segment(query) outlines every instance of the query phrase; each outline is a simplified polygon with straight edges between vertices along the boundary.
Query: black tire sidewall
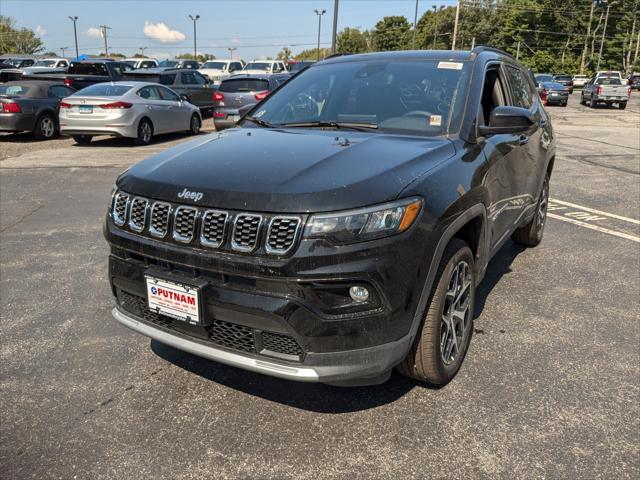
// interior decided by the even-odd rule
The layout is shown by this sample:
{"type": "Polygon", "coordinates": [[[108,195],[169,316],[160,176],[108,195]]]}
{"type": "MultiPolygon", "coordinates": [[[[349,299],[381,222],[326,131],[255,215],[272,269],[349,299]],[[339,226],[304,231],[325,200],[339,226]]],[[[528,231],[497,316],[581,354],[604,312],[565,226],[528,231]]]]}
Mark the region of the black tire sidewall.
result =
{"type": "Polygon", "coordinates": [[[137,132],[138,135],[136,139],[136,143],[139,145],[147,145],[151,143],[153,139],[153,126],[152,122],[148,119],[147,118],[143,118],[139,123],[138,127],[137,132]],[[151,133],[150,137],[148,141],[144,141],[142,135],[142,127],[145,123],[149,125],[151,129],[151,133]]]}
{"type": "Polygon", "coordinates": [[[196,135],[200,133],[200,128],[201,130],[202,123],[199,116],[195,114],[193,114],[190,119],[189,130],[189,131],[192,135],[196,135]],[[194,118],[197,119],[198,125],[197,131],[194,130],[193,126],[193,122],[194,118]]]}

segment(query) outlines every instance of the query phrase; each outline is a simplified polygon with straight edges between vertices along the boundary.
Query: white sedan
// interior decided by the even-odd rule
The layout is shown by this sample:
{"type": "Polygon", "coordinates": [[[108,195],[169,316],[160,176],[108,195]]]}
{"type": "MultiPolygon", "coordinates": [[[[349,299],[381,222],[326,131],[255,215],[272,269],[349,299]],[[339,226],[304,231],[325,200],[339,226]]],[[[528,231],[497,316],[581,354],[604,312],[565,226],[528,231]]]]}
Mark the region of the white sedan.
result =
{"type": "Polygon", "coordinates": [[[133,138],[138,145],[150,144],[154,135],[183,131],[194,135],[199,133],[202,123],[202,119],[199,109],[165,86],[155,83],[123,81],[97,84],[87,87],[60,101],[60,135],[72,136],[77,143],[84,144],[89,143],[93,136],[104,135],[133,138]]]}

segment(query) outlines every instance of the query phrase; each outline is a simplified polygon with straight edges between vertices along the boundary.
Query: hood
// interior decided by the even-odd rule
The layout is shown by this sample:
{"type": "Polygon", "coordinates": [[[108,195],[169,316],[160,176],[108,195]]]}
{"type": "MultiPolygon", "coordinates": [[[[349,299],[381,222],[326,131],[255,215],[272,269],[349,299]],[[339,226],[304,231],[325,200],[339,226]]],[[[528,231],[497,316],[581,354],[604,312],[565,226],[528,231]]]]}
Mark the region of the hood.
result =
{"type": "Polygon", "coordinates": [[[330,211],[364,206],[395,199],[410,182],[454,154],[453,142],[442,138],[425,138],[369,133],[294,129],[234,128],[202,137],[157,154],[135,165],[118,178],[118,187],[126,192],[160,200],[229,209],[269,212],[296,213],[330,211]],[[198,202],[188,199],[190,195],[177,195],[186,189],[195,194],[191,198],[198,198],[198,202]]]}

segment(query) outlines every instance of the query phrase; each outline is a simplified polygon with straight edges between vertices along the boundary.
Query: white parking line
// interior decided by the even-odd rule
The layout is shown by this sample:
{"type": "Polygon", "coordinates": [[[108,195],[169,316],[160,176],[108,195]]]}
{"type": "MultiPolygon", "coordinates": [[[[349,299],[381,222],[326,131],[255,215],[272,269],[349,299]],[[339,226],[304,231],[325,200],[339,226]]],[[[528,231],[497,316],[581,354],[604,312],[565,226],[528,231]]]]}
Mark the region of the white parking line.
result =
{"type": "Polygon", "coordinates": [[[551,213],[547,213],[548,217],[571,223],[580,226],[597,231],[611,235],[629,240],[640,243],[640,237],[636,236],[626,233],[613,230],[597,225],[590,224],[582,221],[551,213]]]}
{"type": "Polygon", "coordinates": [[[571,203],[555,199],[550,198],[549,201],[558,204],[592,213],[624,221],[635,224],[640,225],[640,220],[636,220],[631,218],[626,217],[601,211],[571,203]]]}

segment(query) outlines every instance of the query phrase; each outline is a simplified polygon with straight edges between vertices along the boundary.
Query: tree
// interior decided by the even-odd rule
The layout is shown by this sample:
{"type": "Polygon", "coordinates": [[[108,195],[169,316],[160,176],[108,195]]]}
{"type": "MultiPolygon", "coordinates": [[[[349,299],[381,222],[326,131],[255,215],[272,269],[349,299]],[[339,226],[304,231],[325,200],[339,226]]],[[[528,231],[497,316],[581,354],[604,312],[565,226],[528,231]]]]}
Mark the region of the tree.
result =
{"type": "Polygon", "coordinates": [[[0,15],[0,54],[12,53],[25,54],[36,54],[44,51],[44,46],[41,40],[32,30],[24,28],[16,29],[14,20],[10,17],[0,15]]]}
{"type": "Polygon", "coordinates": [[[359,29],[347,27],[337,34],[337,46],[336,44],[337,52],[342,53],[361,53],[370,51],[366,36],[359,29]]]}
{"type": "Polygon", "coordinates": [[[428,11],[424,13],[417,23],[416,40],[416,48],[421,49],[442,49],[446,50],[451,48],[452,36],[455,14],[455,8],[451,7],[447,7],[434,11],[428,11]]]}
{"type": "MultiPolygon", "coordinates": [[[[210,60],[214,60],[215,56],[211,54],[198,54],[195,59],[197,61],[203,63],[210,60]]],[[[194,57],[192,53],[184,53],[175,56],[175,59],[194,59],[194,57]]]]}
{"type": "Polygon", "coordinates": [[[410,25],[405,16],[387,16],[376,24],[372,32],[373,45],[376,50],[381,51],[400,50],[405,49],[410,45],[409,38],[410,25]]]}
{"type": "Polygon", "coordinates": [[[276,59],[285,61],[290,59],[292,55],[292,51],[288,47],[284,47],[277,55],[276,59]]]}
{"type": "MultiPolygon", "coordinates": [[[[294,59],[299,61],[302,60],[317,60],[318,56],[318,51],[316,47],[312,49],[304,50],[294,56],[294,59]]],[[[331,54],[331,50],[328,48],[320,48],[320,59],[325,58],[331,54]]]]}

